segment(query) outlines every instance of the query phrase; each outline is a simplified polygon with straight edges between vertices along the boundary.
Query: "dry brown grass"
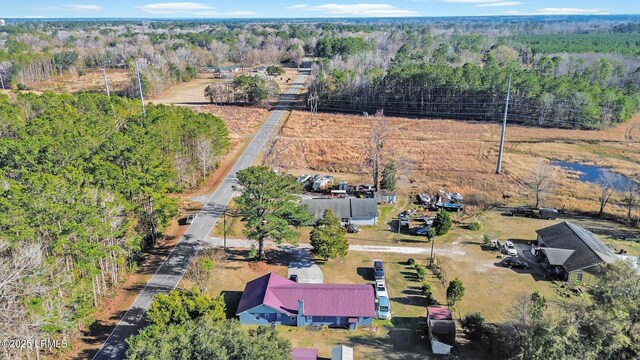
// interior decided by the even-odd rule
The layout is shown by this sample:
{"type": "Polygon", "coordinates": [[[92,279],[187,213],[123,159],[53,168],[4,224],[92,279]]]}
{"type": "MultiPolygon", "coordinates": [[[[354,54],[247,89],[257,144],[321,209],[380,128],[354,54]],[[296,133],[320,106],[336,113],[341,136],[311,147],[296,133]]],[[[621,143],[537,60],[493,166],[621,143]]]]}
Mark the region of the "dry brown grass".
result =
{"type": "MultiPolygon", "coordinates": [[[[414,190],[449,188],[467,195],[482,191],[491,201],[501,200],[504,192],[514,195],[513,204],[518,204],[531,199],[522,183],[528,178],[528,172],[539,161],[552,159],[583,162],[612,167],[617,172],[624,174],[638,173],[640,158],[640,115],[625,124],[605,131],[546,129],[517,126],[508,126],[502,176],[494,175],[500,135],[500,124],[492,124],[446,120],[419,120],[400,118],[387,118],[391,134],[385,146],[387,158],[395,159],[403,166],[414,164],[408,176],[414,190]]],[[[370,117],[347,115],[317,114],[317,127],[310,123],[309,113],[294,111],[283,128],[278,146],[288,154],[283,167],[292,172],[318,172],[341,173],[351,178],[368,179],[364,163],[365,146],[370,133],[370,117]]],[[[596,186],[576,181],[565,171],[557,170],[558,184],[554,199],[543,205],[582,211],[597,211],[596,186]]],[[[625,210],[611,206],[607,210],[621,216],[625,210]]]]}
{"type": "MultiPolygon", "coordinates": [[[[62,93],[87,92],[105,92],[103,75],[101,70],[87,71],[83,76],[68,74],[60,76],[55,76],[43,81],[28,84],[29,88],[39,91],[50,91],[62,93]]],[[[119,69],[108,69],[107,73],[110,91],[113,92],[123,90],[126,86],[129,80],[127,70],[119,69]]]]}

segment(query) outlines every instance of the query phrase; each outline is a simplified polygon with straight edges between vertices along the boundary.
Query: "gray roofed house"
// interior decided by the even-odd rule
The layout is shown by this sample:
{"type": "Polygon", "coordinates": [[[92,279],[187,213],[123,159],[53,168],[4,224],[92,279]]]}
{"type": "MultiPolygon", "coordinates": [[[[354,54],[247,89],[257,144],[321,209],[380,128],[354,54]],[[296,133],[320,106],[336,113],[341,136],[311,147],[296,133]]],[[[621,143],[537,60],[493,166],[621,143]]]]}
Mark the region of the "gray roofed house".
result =
{"type": "Polygon", "coordinates": [[[316,221],[322,218],[325,209],[331,209],[334,214],[343,222],[359,225],[376,225],[378,214],[377,203],[375,199],[367,198],[317,198],[315,199],[305,199],[301,200],[301,205],[306,205],[310,214],[314,217],[316,221]]]}
{"type": "Polygon", "coordinates": [[[548,273],[569,282],[580,282],[585,281],[585,274],[594,274],[596,270],[595,266],[602,263],[612,263],[618,259],[611,249],[606,245],[594,234],[572,223],[566,221],[561,223],[537,230],[537,245],[539,249],[538,253],[545,261],[548,273]]]}

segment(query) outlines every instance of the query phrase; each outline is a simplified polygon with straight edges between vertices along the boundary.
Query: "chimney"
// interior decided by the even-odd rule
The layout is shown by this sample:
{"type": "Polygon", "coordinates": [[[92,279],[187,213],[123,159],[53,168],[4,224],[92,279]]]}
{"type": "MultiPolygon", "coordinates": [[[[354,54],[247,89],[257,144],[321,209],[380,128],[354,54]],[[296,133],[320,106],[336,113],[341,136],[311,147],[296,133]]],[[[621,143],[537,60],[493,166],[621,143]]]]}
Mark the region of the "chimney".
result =
{"type": "Polygon", "coordinates": [[[304,315],[304,301],[301,299],[298,300],[298,305],[297,324],[298,327],[304,327],[306,323],[306,319],[304,315]]]}

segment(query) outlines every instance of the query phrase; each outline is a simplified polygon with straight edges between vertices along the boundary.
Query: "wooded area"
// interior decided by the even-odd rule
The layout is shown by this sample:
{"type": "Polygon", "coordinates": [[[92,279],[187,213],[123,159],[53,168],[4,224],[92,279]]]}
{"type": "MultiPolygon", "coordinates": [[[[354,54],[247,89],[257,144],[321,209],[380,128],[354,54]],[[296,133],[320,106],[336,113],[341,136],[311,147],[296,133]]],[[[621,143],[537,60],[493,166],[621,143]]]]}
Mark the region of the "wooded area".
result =
{"type": "Polygon", "coordinates": [[[211,170],[217,158],[227,150],[229,140],[225,124],[214,116],[177,107],[148,106],[146,118],[142,116],[140,102],[121,98],[90,94],[70,95],[13,93],[0,96],[0,240],[0,306],[7,315],[0,318],[0,332],[6,336],[25,338],[60,338],[90,322],[91,312],[103,296],[137,265],[144,251],[153,245],[177,211],[176,202],[166,194],[195,185],[211,170]]]}

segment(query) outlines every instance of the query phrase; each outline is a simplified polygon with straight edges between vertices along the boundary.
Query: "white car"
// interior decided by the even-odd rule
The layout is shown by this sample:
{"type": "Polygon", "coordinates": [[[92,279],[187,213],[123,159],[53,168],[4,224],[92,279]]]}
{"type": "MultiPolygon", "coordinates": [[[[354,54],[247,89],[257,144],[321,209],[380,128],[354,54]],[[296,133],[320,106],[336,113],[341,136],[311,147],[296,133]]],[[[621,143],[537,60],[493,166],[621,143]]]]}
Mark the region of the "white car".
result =
{"type": "Polygon", "coordinates": [[[385,282],[382,280],[376,280],[375,285],[375,294],[376,298],[384,297],[388,297],[388,294],[385,282]]]}
{"type": "Polygon", "coordinates": [[[193,223],[193,221],[197,218],[197,214],[192,214],[188,216],[186,220],[186,224],[190,224],[189,225],[193,223]]]}
{"type": "Polygon", "coordinates": [[[506,241],[504,245],[504,248],[507,254],[513,256],[517,256],[517,250],[514,244],[510,241],[506,241]]]}
{"type": "Polygon", "coordinates": [[[449,194],[451,199],[456,201],[460,201],[464,198],[463,197],[460,193],[454,192],[449,194]]]}

